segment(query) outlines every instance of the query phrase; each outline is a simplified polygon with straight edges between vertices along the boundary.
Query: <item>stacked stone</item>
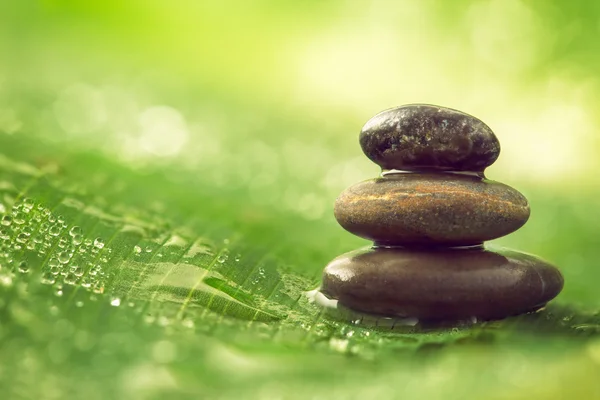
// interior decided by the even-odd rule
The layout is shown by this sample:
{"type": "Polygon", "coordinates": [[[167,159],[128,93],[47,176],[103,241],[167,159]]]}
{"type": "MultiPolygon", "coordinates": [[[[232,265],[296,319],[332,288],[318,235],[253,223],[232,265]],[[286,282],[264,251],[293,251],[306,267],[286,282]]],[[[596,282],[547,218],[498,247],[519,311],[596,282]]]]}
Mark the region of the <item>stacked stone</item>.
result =
{"type": "Polygon", "coordinates": [[[564,281],[558,269],[535,256],[508,250],[491,251],[483,247],[483,242],[504,236],[520,228],[528,219],[530,212],[526,198],[512,187],[485,179],[484,170],[496,161],[500,151],[499,141],[489,127],[476,118],[456,110],[428,105],[408,105],[384,111],[367,122],[360,135],[360,144],[365,154],[383,169],[381,177],[356,184],[345,190],[338,198],[335,205],[335,216],[340,225],[352,234],[374,241],[374,246],[345,254],[332,261],[324,270],[321,293],[346,307],[357,311],[395,317],[413,317],[422,320],[497,319],[539,309],[561,291],[564,281]]]}

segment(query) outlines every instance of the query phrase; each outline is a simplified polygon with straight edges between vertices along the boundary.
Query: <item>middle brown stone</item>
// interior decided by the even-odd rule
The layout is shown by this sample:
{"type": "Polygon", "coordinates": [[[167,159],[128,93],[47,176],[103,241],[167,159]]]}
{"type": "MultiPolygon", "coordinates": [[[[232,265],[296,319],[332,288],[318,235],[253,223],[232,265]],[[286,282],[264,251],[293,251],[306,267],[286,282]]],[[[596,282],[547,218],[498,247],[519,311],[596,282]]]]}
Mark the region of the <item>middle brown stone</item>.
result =
{"type": "Polygon", "coordinates": [[[474,245],[509,234],[524,225],[530,214],[528,202],[524,196],[509,186],[477,176],[439,173],[397,173],[359,183],[348,188],[336,199],[335,210],[335,217],[342,227],[355,235],[372,240],[381,245],[414,245],[463,246],[474,245]]]}

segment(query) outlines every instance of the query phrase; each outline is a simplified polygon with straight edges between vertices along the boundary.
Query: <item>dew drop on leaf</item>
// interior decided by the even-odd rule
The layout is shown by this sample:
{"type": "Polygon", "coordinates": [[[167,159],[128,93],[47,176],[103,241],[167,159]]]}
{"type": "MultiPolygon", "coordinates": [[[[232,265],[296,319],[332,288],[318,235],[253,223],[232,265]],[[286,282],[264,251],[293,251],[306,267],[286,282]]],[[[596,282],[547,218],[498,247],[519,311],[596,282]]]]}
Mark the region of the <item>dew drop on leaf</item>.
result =
{"type": "Polygon", "coordinates": [[[67,264],[70,260],[72,256],[72,254],[68,252],[64,251],[64,252],[59,253],[58,257],[58,261],[62,264],[67,264]]]}
{"type": "Polygon", "coordinates": [[[26,261],[21,261],[23,262],[19,263],[18,270],[20,273],[28,273],[29,271],[29,266],[26,261]]]}
{"type": "Polygon", "coordinates": [[[73,285],[77,284],[78,277],[74,274],[74,273],[70,272],[65,276],[64,282],[68,284],[73,285]]]}
{"type": "Polygon", "coordinates": [[[46,272],[42,275],[41,279],[41,283],[49,285],[51,285],[55,283],[56,279],[55,275],[50,272],[46,272]]]}
{"type": "Polygon", "coordinates": [[[13,221],[17,224],[21,225],[25,223],[26,219],[26,215],[21,211],[15,211],[17,212],[13,212],[13,221]]]}
{"type": "Polygon", "coordinates": [[[72,237],[72,243],[76,246],[80,245],[83,241],[83,237],[81,234],[77,234],[73,236],[72,237]]]}
{"type": "Polygon", "coordinates": [[[27,212],[29,212],[34,206],[35,205],[33,200],[30,198],[24,198],[22,204],[23,209],[27,212]]]}
{"type": "Polygon", "coordinates": [[[81,286],[85,288],[87,288],[91,287],[92,283],[91,278],[92,277],[87,276],[83,277],[80,283],[81,286]]]}
{"type": "Polygon", "coordinates": [[[26,233],[22,232],[17,235],[16,240],[17,242],[22,244],[26,243],[28,239],[28,235],[26,233]]]}
{"type": "Polygon", "coordinates": [[[81,236],[82,234],[82,229],[78,226],[73,226],[69,231],[69,235],[72,237],[79,236],[77,235],[81,236]]]}

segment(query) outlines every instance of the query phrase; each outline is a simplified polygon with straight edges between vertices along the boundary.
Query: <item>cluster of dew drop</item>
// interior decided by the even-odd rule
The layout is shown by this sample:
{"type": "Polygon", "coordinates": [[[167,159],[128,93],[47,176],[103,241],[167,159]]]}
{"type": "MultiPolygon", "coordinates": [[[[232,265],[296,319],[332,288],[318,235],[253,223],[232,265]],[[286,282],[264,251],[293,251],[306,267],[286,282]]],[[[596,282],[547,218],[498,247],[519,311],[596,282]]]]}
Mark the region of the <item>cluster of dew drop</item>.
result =
{"type": "Polygon", "coordinates": [[[40,267],[36,274],[42,284],[55,286],[57,295],[62,295],[63,285],[77,285],[98,293],[103,293],[107,282],[110,277],[102,266],[108,261],[107,257],[111,252],[101,238],[85,238],[82,229],[78,226],[69,226],[63,217],[54,215],[49,209],[29,198],[25,198],[15,203],[9,210],[3,204],[0,209],[0,271],[6,284],[11,280],[10,274],[30,275],[34,265],[40,267]]]}

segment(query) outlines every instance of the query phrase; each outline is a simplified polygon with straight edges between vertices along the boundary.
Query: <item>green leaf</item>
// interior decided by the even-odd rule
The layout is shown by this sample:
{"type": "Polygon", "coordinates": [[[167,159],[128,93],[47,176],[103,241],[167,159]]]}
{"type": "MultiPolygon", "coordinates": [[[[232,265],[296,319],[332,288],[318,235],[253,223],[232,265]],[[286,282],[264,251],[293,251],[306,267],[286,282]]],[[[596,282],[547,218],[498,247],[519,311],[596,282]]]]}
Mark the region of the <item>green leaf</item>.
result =
{"type": "MultiPolygon", "coordinates": [[[[418,96],[470,105],[466,99],[486,99],[482,108],[504,131],[507,167],[516,161],[534,168],[545,151],[532,150],[537,140],[517,137],[498,122],[515,114],[528,130],[528,121],[542,120],[544,129],[552,129],[563,116],[561,107],[576,100],[593,109],[597,104],[580,93],[589,82],[552,81],[553,65],[562,79],[566,63],[585,70],[579,58],[564,60],[571,50],[590,61],[589,77],[597,75],[597,14],[572,23],[563,17],[581,15],[579,2],[555,8],[531,2],[507,2],[506,16],[535,22],[533,10],[547,14],[548,33],[570,26],[555,55],[547,49],[525,58],[523,76],[513,70],[512,45],[529,55],[530,41],[500,41],[508,31],[504,25],[490,35],[493,46],[478,60],[468,39],[448,47],[449,32],[464,34],[457,24],[488,26],[472,16],[497,16],[484,7],[466,11],[452,3],[419,2],[410,7],[400,1],[394,14],[390,3],[360,7],[351,2],[300,2],[292,7],[268,1],[254,8],[243,2],[184,2],[0,1],[0,127],[0,399],[163,399],[167,398],[318,399],[420,398],[425,399],[555,399],[600,397],[600,296],[598,185],[595,171],[534,183],[494,165],[488,175],[524,191],[531,203],[532,217],[524,228],[495,243],[537,254],[557,264],[565,275],[565,291],[542,311],[498,321],[437,325],[411,324],[344,311],[332,313],[312,303],[307,293],[318,287],[322,269],[333,257],[368,244],[339,228],[332,215],[333,200],[346,185],[378,175],[378,170],[361,153],[355,136],[361,124],[391,101],[413,101],[413,87],[423,87],[418,96]],[[419,49],[421,64],[402,58],[395,60],[408,70],[397,74],[389,49],[405,49],[388,40],[409,38],[407,49],[419,49]],[[465,79],[464,71],[484,70],[499,86],[482,87],[481,77],[465,79]],[[357,49],[381,49],[374,61],[357,49]],[[354,94],[353,76],[362,80],[363,92],[354,94]],[[386,64],[396,75],[380,74],[376,68],[386,64]],[[580,29],[588,33],[586,40],[570,40],[580,29]],[[404,31],[413,19],[424,30],[404,31]],[[345,73],[347,58],[357,63],[356,69],[345,73]],[[332,41],[333,54],[316,45],[332,41]],[[532,99],[512,104],[528,92],[532,99]],[[562,100],[556,108],[547,96],[562,100]],[[539,92],[547,86],[558,93],[539,92]]],[[[554,145],[587,143],[570,121],[587,121],[575,102],[554,145]]],[[[546,25],[523,23],[534,34],[546,25]]],[[[542,43],[555,45],[553,33],[542,43]]],[[[490,2],[501,11],[503,2],[490,2]]]]}
{"type": "MultiPolygon", "coordinates": [[[[449,386],[466,398],[478,398],[493,390],[499,397],[543,395],[570,387],[546,376],[565,376],[581,386],[593,382],[600,357],[600,317],[594,308],[565,306],[584,291],[568,293],[540,313],[473,325],[405,326],[386,320],[344,314],[330,315],[309,302],[306,292],[318,286],[318,272],[334,255],[357,244],[327,219],[311,221],[248,204],[241,188],[235,196],[210,197],[208,187],[171,181],[163,175],[135,171],[99,158],[63,153],[59,169],[33,165],[37,157],[54,162],[51,154],[58,149],[12,138],[1,143],[9,156],[1,157],[0,197],[2,204],[0,270],[0,331],[3,386],[12,394],[48,398],[52,392],[70,396],[124,397],[142,392],[155,397],[191,394],[228,397],[242,393],[248,398],[283,395],[290,398],[318,395],[338,397],[393,396],[400,394],[444,399],[449,386]],[[248,209],[262,217],[247,218],[248,209]]],[[[565,269],[567,285],[578,280],[565,269]]]]}

